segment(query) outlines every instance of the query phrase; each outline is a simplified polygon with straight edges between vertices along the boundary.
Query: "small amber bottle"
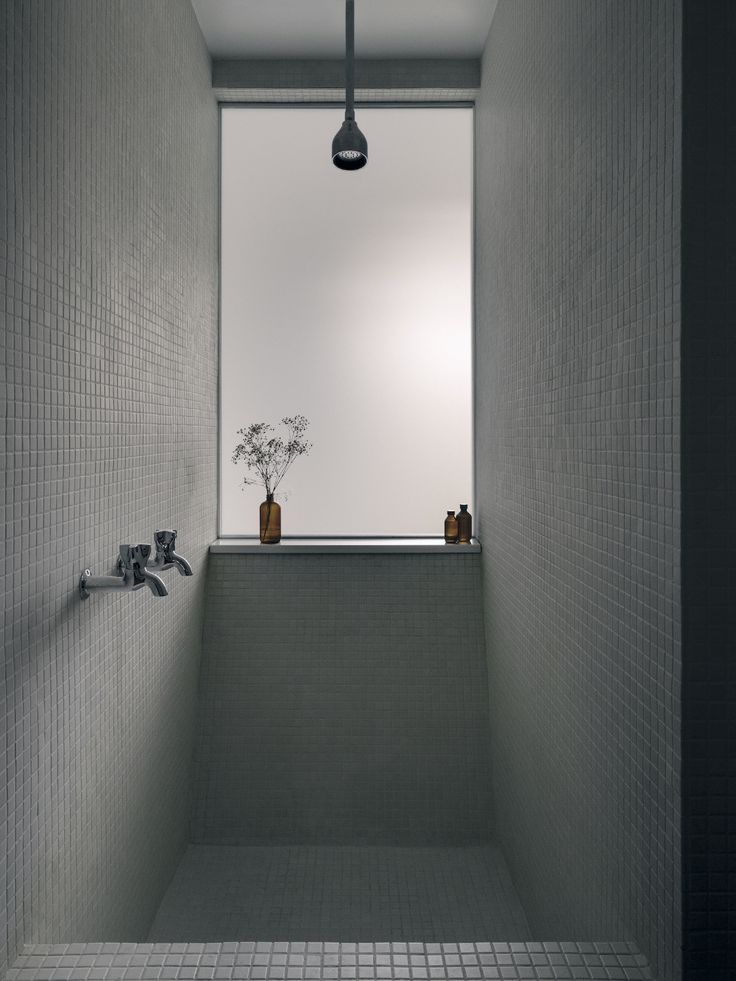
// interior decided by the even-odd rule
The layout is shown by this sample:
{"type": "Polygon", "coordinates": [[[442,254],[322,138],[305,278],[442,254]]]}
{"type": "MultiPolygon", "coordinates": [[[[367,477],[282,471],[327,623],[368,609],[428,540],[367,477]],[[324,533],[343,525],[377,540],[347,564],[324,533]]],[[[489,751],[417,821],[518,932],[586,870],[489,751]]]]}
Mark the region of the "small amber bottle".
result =
{"type": "Polygon", "coordinates": [[[450,544],[455,544],[458,540],[458,523],[454,511],[448,510],[444,523],[444,535],[445,543],[450,544]]]}
{"type": "Polygon", "coordinates": [[[273,494],[267,494],[267,498],[260,506],[260,542],[263,544],[275,544],[279,543],[281,535],[281,508],[279,504],[274,501],[273,494]]]}
{"type": "Polygon", "coordinates": [[[457,515],[458,543],[463,544],[470,544],[472,536],[472,517],[468,510],[468,504],[460,504],[460,511],[457,515]]]}

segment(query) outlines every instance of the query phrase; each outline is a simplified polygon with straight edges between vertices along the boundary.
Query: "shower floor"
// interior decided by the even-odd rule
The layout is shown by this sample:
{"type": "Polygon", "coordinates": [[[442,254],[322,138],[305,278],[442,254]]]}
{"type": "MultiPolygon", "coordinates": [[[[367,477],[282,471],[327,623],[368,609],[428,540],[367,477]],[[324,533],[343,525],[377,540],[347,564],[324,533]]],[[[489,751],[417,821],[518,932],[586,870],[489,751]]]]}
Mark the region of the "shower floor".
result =
{"type": "Polygon", "coordinates": [[[491,845],[463,847],[310,846],[240,846],[190,845],[158,910],[148,940],[157,942],[236,941],[259,939],[274,941],[388,942],[392,941],[465,942],[494,940],[520,941],[531,940],[528,924],[500,850],[491,845]]]}

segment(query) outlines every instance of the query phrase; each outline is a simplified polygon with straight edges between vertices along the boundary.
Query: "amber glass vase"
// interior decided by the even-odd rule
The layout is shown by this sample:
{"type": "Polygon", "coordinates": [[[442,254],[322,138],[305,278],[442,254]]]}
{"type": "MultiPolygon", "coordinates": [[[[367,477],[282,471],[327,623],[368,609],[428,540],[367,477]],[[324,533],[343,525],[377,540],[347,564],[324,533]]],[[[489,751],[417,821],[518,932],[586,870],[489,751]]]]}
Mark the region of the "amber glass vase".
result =
{"type": "Polygon", "coordinates": [[[279,543],[281,535],[281,507],[274,499],[273,494],[267,494],[267,498],[260,506],[260,542],[263,544],[274,544],[279,543]]]}
{"type": "Polygon", "coordinates": [[[458,544],[470,544],[472,536],[472,517],[468,510],[468,504],[462,504],[457,515],[458,539],[458,544]]]}
{"type": "Polygon", "coordinates": [[[458,540],[458,526],[457,519],[455,516],[455,512],[448,509],[444,524],[444,535],[445,543],[450,544],[455,544],[458,540]]]}

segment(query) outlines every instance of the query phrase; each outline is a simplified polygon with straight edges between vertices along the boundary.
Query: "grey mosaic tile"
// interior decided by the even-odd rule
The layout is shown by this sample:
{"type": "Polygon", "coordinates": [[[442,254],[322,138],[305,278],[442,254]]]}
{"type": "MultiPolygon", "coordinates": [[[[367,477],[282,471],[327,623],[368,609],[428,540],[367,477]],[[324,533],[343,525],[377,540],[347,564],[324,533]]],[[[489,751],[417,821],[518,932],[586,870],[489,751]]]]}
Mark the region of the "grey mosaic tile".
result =
{"type": "Polygon", "coordinates": [[[196,843],[262,844],[441,844],[487,841],[491,827],[487,703],[479,555],[321,555],[259,556],[217,554],[209,561],[192,838],[196,843]]]}
{"type": "Polygon", "coordinates": [[[84,944],[73,951],[65,945],[47,946],[41,954],[38,947],[26,947],[11,968],[5,981],[86,981],[104,972],[105,981],[136,981],[147,976],[189,981],[218,978],[228,981],[266,981],[285,978],[334,978],[344,981],[409,978],[468,979],[515,979],[533,981],[551,979],[584,978],[590,981],[649,981],[652,977],[644,958],[632,944],[606,944],[607,952],[602,954],[583,950],[583,945],[572,943],[464,943],[450,946],[461,951],[459,967],[456,953],[443,950],[448,944],[408,944],[422,960],[433,960],[431,967],[412,969],[411,974],[401,974],[401,967],[389,962],[404,955],[407,944],[390,943],[345,943],[333,945],[338,964],[332,966],[327,950],[308,950],[328,946],[320,943],[246,943],[169,945],[140,944],[106,957],[98,952],[87,956],[84,944]],[[284,972],[283,957],[291,966],[284,972]],[[255,963],[255,949],[260,953],[260,961],[255,963]]]}
{"type": "Polygon", "coordinates": [[[680,974],[680,614],[679,375],[681,2],[657,0],[648,3],[500,2],[487,41],[476,118],[476,496],[484,575],[496,831],[535,935],[589,937],[619,935],[636,938],[668,981],[680,974]]]}
{"type": "Polygon", "coordinates": [[[0,974],[21,941],[143,936],[185,846],[206,550],[215,533],[216,365],[216,213],[217,113],[209,82],[209,60],[190,4],[184,0],[126,0],[125,4],[79,0],[13,0],[0,4],[0,60],[4,70],[0,108],[0,291],[4,548],[2,563],[4,606],[0,689],[0,974]],[[120,543],[151,541],[155,528],[178,527],[181,550],[194,565],[195,578],[167,580],[171,594],[161,601],[142,593],[78,600],[77,579],[83,567],[109,572],[120,543]]]}
{"type": "MultiPolygon", "coordinates": [[[[0,241],[5,395],[5,612],[0,773],[0,893],[9,900],[0,925],[0,969],[23,939],[135,935],[142,932],[183,847],[205,546],[213,534],[216,123],[207,56],[188,3],[10,0],[0,8],[0,48],[6,72],[0,241]],[[173,589],[163,611],[146,596],[107,598],[82,610],[72,600],[77,569],[112,561],[115,545],[175,523],[198,577],[173,589]],[[48,560],[50,542],[72,571],[62,582],[48,560]]],[[[678,441],[679,2],[596,4],[573,0],[554,18],[549,3],[502,4],[489,43],[479,114],[479,225],[499,233],[479,235],[479,480],[491,673],[498,826],[534,920],[567,935],[636,934],[671,981],[678,973],[679,766],[678,441]]],[[[267,732],[265,709],[277,720],[264,754],[235,778],[223,743],[204,724],[196,831],[225,840],[338,836],[349,825],[363,840],[481,838],[495,825],[481,743],[487,724],[476,578],[454,596],[469,617],[459,639],[440,620],[442,581],[410,563],[399,573],[291,577],[292,615],[279,638],[256,637],[260,689],[229,692],[209,673],[210,709],[229,696],[221,722],[237,748],[267,732]],[[355,743],[332,744],[295,695],[299,671],[319,683],[321,656],[331,677],[320,711],[327,721],[347,717],[355,743]],[[328,610],[327,641],[314,638],[317,581],[360,612],[346,648],[338,611],[328,610]],[[369,627],[385,700],[361,677],[369,627]],[[285,808],[266,779],[280,764],[294,780],[285,808]],[[398,599],[417,612],[419,627],[394,614],[398,599]],[[345,779],[362,806],[350,812],[339,786],[345,779]],[[398,641],[410,657],[404,666],[390,662],[398,641]],[[363,595],[382,613],[371,620],[363,595]],[[238,698],[251,714],[238,720],[238,698]],[[378,790],[389,766],[389,792],[378,790]]],[[[27,978],[181,977],[310,976],[379,977],[390,966],[397,977],[617,977],[644,969],[615,945],[466,945],[358,947],[319,950],[207,944],[35,946],[13,967],[27,978]]],[[[705,840],[725,859],[733,792],[722,772],[731,748],[727,699],[718,697],[718,726],[700,689],[693,689],[689,761],[712,769],[708,784],[693,780],[689,930],[724,942],[734,935],[727,904],[734,878],[709,868],[705,840]],[[700,805],[709,811],[706,834],[700,835],[700,805]]],[[[721,696],[728,646],[713,624],[731,608],[722,590],[692,600],[720,656],[702,664],[709,695],[721,696]]],[[[717,445],[723,451],[731,433],[722,382],[730,342],[716,330],[708,345],[704,385],[722,422],[717,445]]],[[[228,670],[237,665],[239,593],[224,590],[221,602],[233,617],[223,636],[228,670]]],[[[709,540],[707,557],[723,570],[723,537],[709,540]]],[[[725,451],[712,470],[728,486],[725,451]]],[[[265,571],[244,568],[240,589],[265,571]]],[[[709,307],[719,331],[725,306],[709,307]]]]}
{"type": "MultiPolygon", "coordinates": [[[[372,956],[375,940],[399,941],[422,935],[426,941],[495,936],[523,940],[529,937],[528,926],[500,852],[492,846],[460,847],[276,846],[242,847],[190,845],[158,910],[148,938],[163,941],[218,939],[236,940],[244,936],[261,936],[294,941],[320,937],[323,941],[306,943],[307,967],[313,954],[326,966],[338,966],[336,941],[359,938],[372,956]]],[[[396,945],[375,945],[377,967],[415,968],[432,966],[422,955],[395,950],[396,945]]],[[[437,944],[430,954],[439,956],[444,948],[437,944]]],[[[257,949],[252,964],[260,964],[257,949]]],[[[363,961],[358,949],[358,967],[363,961]]]]}

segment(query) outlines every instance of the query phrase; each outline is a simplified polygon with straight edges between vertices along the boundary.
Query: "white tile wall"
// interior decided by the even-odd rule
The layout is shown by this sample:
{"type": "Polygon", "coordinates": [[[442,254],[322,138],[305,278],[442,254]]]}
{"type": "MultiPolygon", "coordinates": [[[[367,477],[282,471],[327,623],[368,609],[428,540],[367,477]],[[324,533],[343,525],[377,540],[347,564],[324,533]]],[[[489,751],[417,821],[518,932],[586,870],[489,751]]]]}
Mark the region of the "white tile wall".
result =
{"type": "Polygon", "coordinates": [[[535,936],[625,936],[640,942],[667,981],[679,976],[680,916],[679,298],[681,2],[501,0],[484,54],[482,89],[477,106],[476,345],[477,506],[483,555],[497,831],[535,936]]]}
{"type": "Polygon", "coordinates": [[[11,0],[0,7],[0,59],[3,69],[0,211],[0,264],[4,413],[3,421],[5,550],[2,565],[4,598],[2,685],[0,692],[0,973],[20,942],[143,936],[185,844],[206,547],[215,534],[216,350],[216,227],[217,113],[210,88],[209,59],[188,1],[11,0]],[[95,596],[81,605],[76,589],[80,569],[109,572],[120,542],[150,541],[156,526],[179,529],[180,549],[196,569],[193,580],[168,573],[169,597],[157,600],[149,593],[95,596]]]}

